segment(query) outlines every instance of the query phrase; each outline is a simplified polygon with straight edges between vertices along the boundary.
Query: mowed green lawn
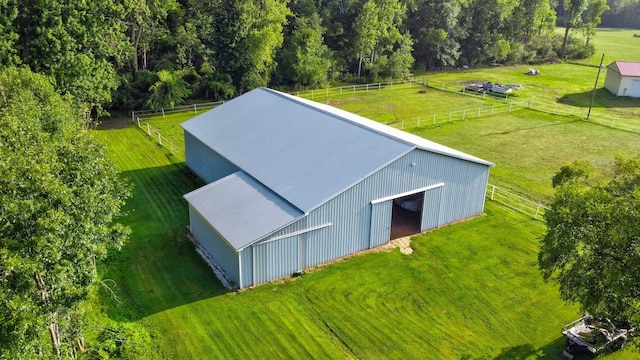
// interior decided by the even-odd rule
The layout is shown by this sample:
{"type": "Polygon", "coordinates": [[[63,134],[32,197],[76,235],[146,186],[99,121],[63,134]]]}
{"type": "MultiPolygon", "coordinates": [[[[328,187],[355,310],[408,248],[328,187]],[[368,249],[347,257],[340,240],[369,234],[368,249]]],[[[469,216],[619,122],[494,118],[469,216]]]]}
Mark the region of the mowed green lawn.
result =
{"type": "Polygon", "coordinates": [[[489,204],[486,216],[424,235],[414,240],[415,253],[409,256],[393,251],[355,257],[305,275],[297,280],[264,285],[254,289],[235,293],[225,292],[184,238],[187,210],[181,194],[199,186],[190,179],[181,163],[173,162],[138,130],[131,128],[99,132],[127,177],[136,187],[125,221],[133,230],[132,239],[110,269],[109,276],[118,282],[123,305],[107,302],[105,311],[112,316],[129,318],[147,324],[159,337],[160,356],[183,358],[402,358],[463,358],[494,357],[504,353],[516,354],[520,357],[557,354],[561,343],[559,327],[577,316],[576,309],[561,302],[554,284],[542,282],[535,265],[537,239],[543,231],[543,225],[489,204]]]}
{"type": "MultiPolygon", "coordinates": [[[[127,128],[96,132],[105,142],[126,178],[135,185],[134,196],[129,202],[124,222],[132,228],[131,240],[109,266],[106,277],[116,280],[122,304],[117,304],[105,293],[101,310],[114,319],[140,322],[152,331],[158,357],[186,359],[211,358],[438,358],[497,359],[558,358],[564,343],[559,331],[561,326],[579,316],[576,307],[563,304],[554,283],[543,283],[536,267],[537,243],[544,230],[542,223],[511,212],[489,202],[484,216],[422,235],[413,240],[414,254],[405,256],[397,250],[354,257],[307,274],[298,279],[269,284],[241,292],[227,292],[213,276],[186,239],[187,207],[181,195],[201,185],[187,174],[184,163],[153,143],[143,131],[131,126],[127,128]]],[[[634,359],[637,355],[627,351],[613,354],[608,359],[634,359]]]]}

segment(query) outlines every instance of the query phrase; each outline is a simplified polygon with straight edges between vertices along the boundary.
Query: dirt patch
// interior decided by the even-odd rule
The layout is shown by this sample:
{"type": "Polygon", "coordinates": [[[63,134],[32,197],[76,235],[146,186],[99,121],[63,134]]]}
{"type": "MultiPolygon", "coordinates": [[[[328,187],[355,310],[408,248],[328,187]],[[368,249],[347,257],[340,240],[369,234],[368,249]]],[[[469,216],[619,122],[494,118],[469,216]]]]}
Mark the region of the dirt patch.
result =
{"type": "Polygon", "coordinates": [[[343,105],[347,102],[344,100],[332,99],[328,99],[325,103],[325,104],[333,106],[338,106],[343,105]]]}
{"type": "Polygon", "coordinates": [[[403,237],[395,239],[390,241],[391,246],[394,248],[398,247],[403,254],[409,255],[413,253],[413,248],[411,248],[411,236],[405,236],[407,237],[403,237]]]}
{"type": "Polygon", "coordinates": [[[97,128],[103,130],[116,129],[120,129],[125,127],[132,123],[131,118],[129,117],[118,117],[114,118],[111,118],[100,122],[100,123],[97,128]]]}

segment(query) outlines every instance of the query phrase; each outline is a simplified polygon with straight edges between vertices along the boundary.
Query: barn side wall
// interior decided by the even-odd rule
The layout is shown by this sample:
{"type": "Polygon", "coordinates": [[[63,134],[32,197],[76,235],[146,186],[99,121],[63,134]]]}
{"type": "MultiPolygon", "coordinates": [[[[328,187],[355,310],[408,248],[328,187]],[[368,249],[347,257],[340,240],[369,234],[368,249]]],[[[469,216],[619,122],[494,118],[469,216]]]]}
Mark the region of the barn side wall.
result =
{"type": "Polygon", "coordinates": [[[622,96],[621,81],[622,78],[620,74],[616,72],[611,70],[607,70],[605,82],[605,88],[609,90],[613,94],[617,96],[622,96]]]}
{"type": "Polygon", "coordinates": [[[189,215],[191,232],[202,246],[220,267],[224,269],[227,274],[236,285],[240,285],[239,257],[235,250],[230,247],[206,221],[199,213],[189,206],[189,215]]]}
{"type": "Polygon", "coordinates": [[[307,232],[295,242],[284,238],[282,243],[274,244],[282,240],[276,240],[269,247],[286,246],[285,242],[289,241],[292,248],[284,252],[271,252],[268,256],[254,259],[256,266],[262,272],[259,277],[260,282],[282,277],[281,269],[271,269],[269,264],[284,262],[293,264],[292,254],[298,250],[300,266],[307,267],[326,262],[371,247],[371,201],[411,191],[443,182],[436,225],[440,226],[482,213],[484,206],[485,195],[490,166],[488,166],[416,149],[395,161],[311,212],[308,216],[284,228],[268,237],[264,241],[329,223],[333,224],[318,230],[307,232]]]}
{"type": "Polygon", "coordinates": [[[216,152],[204,144],[190,133],[186,131],[184,132],[185,144],[185,157],[187,166],[193,171],[202,179],[207,183],[213,182],[238,171],[239,169],[216,152]]]}

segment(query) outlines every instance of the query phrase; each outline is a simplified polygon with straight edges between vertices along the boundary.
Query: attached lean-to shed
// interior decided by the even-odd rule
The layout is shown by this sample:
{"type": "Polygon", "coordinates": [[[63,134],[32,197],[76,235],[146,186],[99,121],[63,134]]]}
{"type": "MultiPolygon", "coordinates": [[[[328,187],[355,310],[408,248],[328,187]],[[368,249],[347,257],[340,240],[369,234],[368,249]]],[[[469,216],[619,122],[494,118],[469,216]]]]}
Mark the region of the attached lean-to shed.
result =
{"type": "Polygon", "coordinates": [[[605,83],[605,88],[609,90],[613,95],[619,96],[640,97],[640,62],[616,61],[607,66],[607,71],[605,83]]]}
{"type": "Polygon", "coordinates": [[[189,204],[190,230],[207,257],[217,264],[236,287],[242,288],[290,275],[300,270],[360,251],[388,243],[393,233],[418,233],[482,213],[489,172],[492,163],[333,107],[303,99],[265,88],[258,88],[182,124],[184,129],[187,166],[208,184],[186,195],[189,204]]]}

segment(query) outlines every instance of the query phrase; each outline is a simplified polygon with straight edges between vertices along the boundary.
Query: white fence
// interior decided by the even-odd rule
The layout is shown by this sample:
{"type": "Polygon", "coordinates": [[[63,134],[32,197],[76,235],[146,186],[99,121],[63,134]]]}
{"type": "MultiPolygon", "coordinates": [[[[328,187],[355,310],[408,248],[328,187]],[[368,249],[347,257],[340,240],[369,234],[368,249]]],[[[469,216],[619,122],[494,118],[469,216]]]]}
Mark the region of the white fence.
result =
{"type": "Polygon", "coordinates": [[[186,105],[177,106],[172,108],[164,108],[148,110],[132,111],[131,115],[132,117],[132,122],[136,122],[136,119],[142,120],[151,118],[157,116],[162,115],[164,119],[164,117],[169,114],[184,112],[189,111],[193,111],[196,115],[198,111],[210,109],[218,106],[224,103],[224,101],[217,102],[212,102],[196,104],[186,105]]]}
{"type": "Polygon", "coordinates": [[[515,211],[522,213],[536,220],[542,220],[544,213],[548,209],[544,204],[530,200],[518,195],[509,192],[494,185],[488,184],[487,189],[487,198],[515,211]]]}
{"type": "Polygon", "coordinates": [[[169,150],[170,154],[175,154],[178,150],[180,155],[184,155],[184,148],[183,144],[178,145],[173,143],[171,140],[161,134],[159,129],[151,127],[149,123],[145,122],[138,117],[135,117],[134,121],[137,125],[137,127],[145,132],[153,142],[157,142],[160,146],[164,147],[169,150]]]}

